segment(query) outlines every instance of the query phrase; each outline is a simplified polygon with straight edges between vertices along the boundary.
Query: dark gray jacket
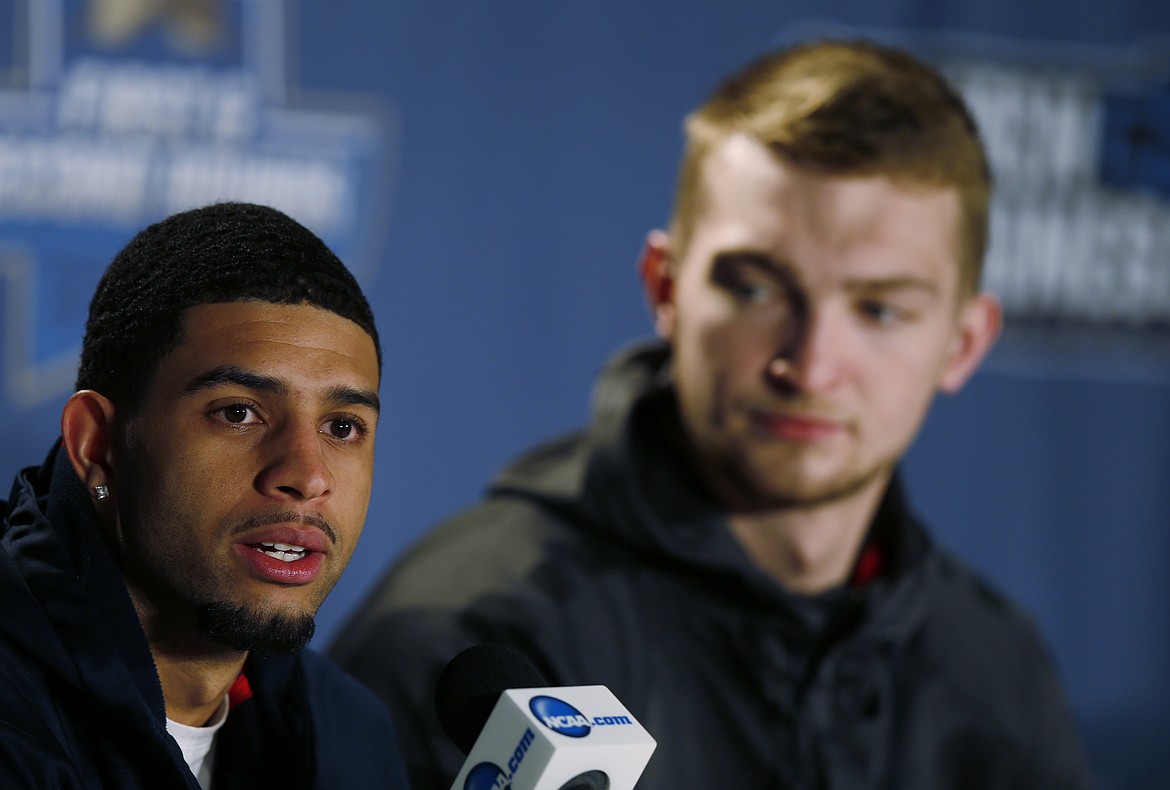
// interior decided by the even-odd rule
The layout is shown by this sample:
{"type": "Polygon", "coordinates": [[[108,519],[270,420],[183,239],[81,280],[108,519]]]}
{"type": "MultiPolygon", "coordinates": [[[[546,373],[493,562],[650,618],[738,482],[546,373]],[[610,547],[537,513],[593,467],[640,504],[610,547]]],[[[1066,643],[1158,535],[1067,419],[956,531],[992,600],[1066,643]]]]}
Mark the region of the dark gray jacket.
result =
{"type": "Polygon", "coordinates": [[[658,345],[635,349],[613,361],[598,384],[590,430],[538,448],[517,461],[494,483],[487,500],[427,535],[383,579],[331,649],[336,658],[388,702],[397,721],[416,790],[447,789],[463,759],[438,726],[431,696],[436,676],[455,653],[475,642],[504,642],[529,654],[554,685],[607,685],[659,742],[639,790],[702,788],[886,788],[901,790],[1078,788],[1090,786],[1079,743],[1049,657],[1028,618],[930,541],[908,510],[895,481],[878,511],[853,585],[813,599],[791,595],[753,566],[727,529],[724,517],[683,461],[673,393],[664,382],[668,353],[658,345]]]}

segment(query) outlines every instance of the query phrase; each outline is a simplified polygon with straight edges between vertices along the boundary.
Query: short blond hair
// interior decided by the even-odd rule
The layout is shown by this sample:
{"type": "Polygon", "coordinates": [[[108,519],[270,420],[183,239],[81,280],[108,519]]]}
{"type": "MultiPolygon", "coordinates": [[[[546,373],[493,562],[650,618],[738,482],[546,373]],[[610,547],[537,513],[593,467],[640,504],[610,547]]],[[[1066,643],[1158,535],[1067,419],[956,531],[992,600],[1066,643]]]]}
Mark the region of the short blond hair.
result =
{"type": "Polygon", "coordinates": [[[991,190],[990,168],[974,120],[962,99],[938,72],[903,51],[864,41],[821,41],[779,51],[754,62],[722,84],[705,104],[686,117],[686,141],[671,227],[677,260],[687,247],[704,198],[703,165],[711,151],[733,134],[746,134],[794,165],[833,175],[854,176],[884,176],[912,186],[955,188],[961,209],[960,268],[960,296],[969,296],[977,290],[988,240],[988,208],[991,190]]]}

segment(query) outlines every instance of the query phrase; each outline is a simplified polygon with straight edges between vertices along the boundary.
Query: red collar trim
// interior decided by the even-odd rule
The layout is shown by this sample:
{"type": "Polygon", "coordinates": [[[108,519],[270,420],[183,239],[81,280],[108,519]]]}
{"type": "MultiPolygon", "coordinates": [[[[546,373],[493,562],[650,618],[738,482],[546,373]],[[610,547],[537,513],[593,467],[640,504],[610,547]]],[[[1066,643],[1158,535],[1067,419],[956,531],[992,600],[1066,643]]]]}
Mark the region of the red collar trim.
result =
{"type": "Polygon", "coordinates": [[[870,542],[864,546],[859,557],[850,580],[850,587],[859,588],[867,585],[883,572],[886,564],[885,554],[876,542],[870,542]]]}
{"type": "Polygon", "coordinates": [[[228,690],[229,705],[229,709],[233,709],[238,705],[251,698],[253,694],[250,684],[245,675],[241,672],[228,690]]]}

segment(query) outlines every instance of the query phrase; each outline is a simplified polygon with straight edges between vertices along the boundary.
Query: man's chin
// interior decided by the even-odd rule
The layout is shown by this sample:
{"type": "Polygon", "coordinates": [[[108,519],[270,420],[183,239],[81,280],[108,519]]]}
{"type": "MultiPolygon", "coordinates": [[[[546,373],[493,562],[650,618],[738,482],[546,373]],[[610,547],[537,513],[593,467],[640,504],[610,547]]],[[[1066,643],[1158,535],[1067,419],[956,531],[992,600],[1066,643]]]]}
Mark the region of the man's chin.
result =
{"type": "Polygon", "coordinates": [[[861,471],[814,474],[807,470],[792,469],[786,474],[777,475],[775,470],[762,465],[739,464],[723,467],[731,489],[737,493],[743,510],[764,512],[785,508],[813,508],[827,506],[850,499],[873,485],[886,482],[892,467],[884,463],[861,471]]]}
{"type": "Polygon", "coordinates": [[[293,654],[304,648],[311,639],[315,631],[315,622],[312,615],[301,613],[273,613],[238,604],[220,601],[199,605],[197,612],[199,628],[207,637],[233,650],[263,654],[293,654]]]}

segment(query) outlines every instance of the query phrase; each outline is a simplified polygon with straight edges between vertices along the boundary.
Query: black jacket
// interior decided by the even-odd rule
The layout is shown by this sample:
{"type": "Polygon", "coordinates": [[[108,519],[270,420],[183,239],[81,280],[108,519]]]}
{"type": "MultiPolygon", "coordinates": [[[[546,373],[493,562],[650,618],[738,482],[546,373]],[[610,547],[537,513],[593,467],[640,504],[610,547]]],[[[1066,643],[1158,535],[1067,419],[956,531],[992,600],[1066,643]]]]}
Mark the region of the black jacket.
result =
{"type": "Polygon", "coordinates": [[[731,536],[721,513],[683,461],[674,395],[665,382],[666,350],[656,345],[635,350],[612,363],[597,388],[590,431],[537,448],[501,474],[486,501],[428,535],[389,572],[331,648],[335,657],[388,702],[399,723],[415,789],[447,788],[462,761],[437,724],[430,693],[439,670],[463,647],[481,641],[505,642],[528,653],[556,685],[605,684],[659,741],[639,790],[694,788],[886,788],[900,790],[1080,788],[1089,785],[1078,741],[1049,658],[1028,618],[930,541],[909,512],[895,481],[879,508],[853,586],[811,599],[789,594],[754,566],[731,536]]]}
{"type": "MultiPolygon", "coordinates": [[[[191,788],[199,790],[177,744],[166,732],[163,694],[150,650],[118,568],[99,535],[88,498],[61,451],[55,450],[41,469],[28,468],[16,479],[9,502],[0,505],[0,788],[191,788]]],[[[253,696],[234,707],[217,738],[213,782],[215,790],[238,788],[406,788],[405,776],[388,714],[376,700],[324,656],[303,650],[299,655],[248,660],[244,671],[253,696]]]]}

